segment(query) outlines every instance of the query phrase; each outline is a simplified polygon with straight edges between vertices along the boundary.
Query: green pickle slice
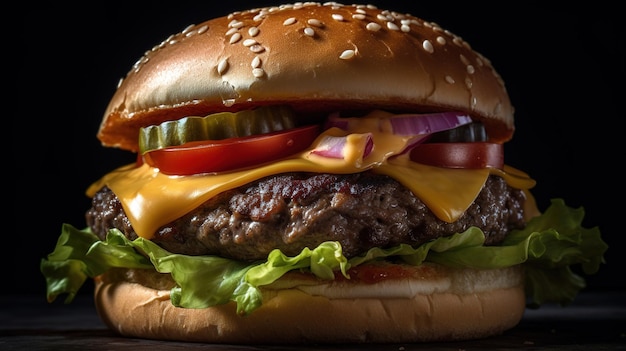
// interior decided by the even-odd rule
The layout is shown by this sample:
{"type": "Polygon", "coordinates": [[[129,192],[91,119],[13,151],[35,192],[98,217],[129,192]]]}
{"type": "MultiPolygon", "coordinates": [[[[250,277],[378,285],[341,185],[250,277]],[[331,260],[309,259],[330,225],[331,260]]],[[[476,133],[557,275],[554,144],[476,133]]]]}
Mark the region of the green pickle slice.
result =
{"type": "Polygon", "coordinates": [[[139,132],[139,149],[141,154],[153,150],[180,145],[193,141],[210,140],[216,140],[262,134],[288,129],[296,127],[294,112],[288,106],[272,106],[270,107],[262,107],[252,110],[247,110],[236,112],[221,112],[203,117],[197,116],[190,116],[173,121],[167,121],[157,125],[153,125],[141,128],[139,132]]]}

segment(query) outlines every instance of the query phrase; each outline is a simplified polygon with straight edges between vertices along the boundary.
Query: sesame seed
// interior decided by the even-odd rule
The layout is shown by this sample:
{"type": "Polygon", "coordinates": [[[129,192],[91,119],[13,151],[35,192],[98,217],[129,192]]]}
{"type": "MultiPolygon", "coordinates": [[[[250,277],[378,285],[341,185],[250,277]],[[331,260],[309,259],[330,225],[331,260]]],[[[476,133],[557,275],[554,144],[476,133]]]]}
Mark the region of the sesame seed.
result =
{"type": "Polygon", "coordinates": [[[446,39],[444,37],[440,36],[439,35],[436,39],[436,42],[441,45],[445,45],[446,43],[446,39]]]}
{"type": "Polygon", "coordinates": [[[226,36],[230,36],[231,35],[239,30],[238,28],[230,28],[225,34],[226,36]]]}
{"type": "Polygon", "coordinates": [[[315,36],[315,31],[311,28],[309,27],[305,27],[303,31],[304,31],[304,34],[311,37],[315,36]]]}
{"type": "Polygon", "coordinates": [[[306,22],[310,25],[321,28],[322,27],[324,26],[322,22],[320,20],[316,19],[310,19],[306,22]]]}
{"type": "Polygon", "coordinates": [[[361,14],[353,14],[352,17],[354,19],[362,20],[366,18],[365,15],[361,14]]]}
{"type": "Polygon", "coordinates": [[[342,15],[338,14],[332,14],[332,18],[337,21],[344,21],[344,17],[342,15]]]}
{"type": "Polygon", "coordinates": [[[260,68],[254,68],[252,71],[253,76],[257,78],[260,78],[264,76],[265,74],[264,70],[260,68]]]}
{"type": "Polygon", "coordinates": [[[357,8],[355,11],[356,13],[361,14],[366,14],[366,11],[365,10],[361,8],[357,8]]]}
{"type": "Polygon", "coordinates": [[[173,35],[171,35],[162,43],[164,47],[168,42],[169,42],[173,40],[175,36],[173,35]]]}
{"type": "Polygon", "coordinates": [[[470,63],[470,61],[462,54],[460,54],[459,57],[461,61],[464,65],[469,65],[470,63]]]}
{"type": "Polygon", "coordinates": [[[350,59],[354,57],[356,53],[355,54],[355,50],[346,50],[342,52],[340,56],[340,59],[350,59]]]}
{"type": "Polygon", "coordinates": [[[219,74],[221,75],[225,73],[228,68],[228,62],[226,58],[223,58],[218,64],[217,69],[219,74]]]}
{"type": "Polygon", "coordinates": [[[255,56],[251,63],[251,67],[253,68],[257,68],[261,66],[261,59],[257,56],[255,56]]]}
{"type": "Polygon", "coordinates": [[[191,30],[196,26],[192,24],[192,25],[187,26],[181,33],[181,34],[185,35],[191,31],[191,30]]]}
{"type": "Polygon", "coordinates": [[[391,22],[387,22],[387,25],[388,29],[396,31],[400,29],[399,28],[395,23],[391,22]]]}
{"type": "Polygon", "coordinates": [[[380,30],[381,28],[381,27],[378,23],[372,22],[371,22],[366,25],[366,29],[370,31],[374,31],[375,32],[380,30]]]}
{"type": "Polygon", "coordinates": [[[406,24],[402,24],[401,27],[401,31],[406,33],[410,32],[410,26],[406,24]]]}
{"type": "Polygon", "coordinates": [[[473,74],[475,73],[475,69],[473,65],[470,65],[466,66],[467,71],[469,74],[473,74]]]}
{"type": "Polygon", "coordinates": [[[465,84],[468,89],[471,89],[473,84],[472,80],[470,78],[466,78],[465,80],[465,84]]]}
{"type": "Polygon", "coordinates": [[[260,53],[264,51],[265,49],[262,45],[258,44],[256,44],[251,46],[250,45],[250,50],[255,53],[260,53]]]}
{"type": "Polygon", "coordinates": [[[293,17],[292,17],[290,18],[289,18],[283,22],[283,25],[291,25],[295,23],[296,21],[297,20],[293,17]]]}
{"type": "Polygon", "coordinates": [[[259,43],[256,40],[252,39],[246,39],[243,41],[243,45],[247,47],[250,47],[257,44],[259,43]]]}
{"type": "Polygon", "coordinates": [[[258,27],[253,26],[255,27],[250,27],[248,30],[248,34],[253,37],[258,35],[260,31],[258,28],[258,27]]]}
{"type": "Polygon", "coordinates": [[[208,29],[208,25],[204,25],[198,29],[197,32],[199,34],[201,34],[207,31],[208,29]]]}
{"type": "Polygon", "coordinates": [[[445,80],[447,83],[454,84],[455,82],[455,81],[451,76],[447,75],[446,77],[445,75],[445,80]]]}
{"type": "Polygon", "coordinates": [[[429,40],[424,40],[422,44],[423,49],[427,52],[429,53],[433,53],[434,52],[434,48],[432,44],[429,40]]]}
{"type": "Polygon", "coordinates": [[[239,41],[242,37],[240,33],[234,33],[231,37],[229,41],[230,44],[233,44],[239,41]]]}
{"type": "Polygon", "coordinates": [[[234,20],[229,23],[228,27],[233,28],[240,28],[244,26],[244,23],[240,21],[234,20]]]}

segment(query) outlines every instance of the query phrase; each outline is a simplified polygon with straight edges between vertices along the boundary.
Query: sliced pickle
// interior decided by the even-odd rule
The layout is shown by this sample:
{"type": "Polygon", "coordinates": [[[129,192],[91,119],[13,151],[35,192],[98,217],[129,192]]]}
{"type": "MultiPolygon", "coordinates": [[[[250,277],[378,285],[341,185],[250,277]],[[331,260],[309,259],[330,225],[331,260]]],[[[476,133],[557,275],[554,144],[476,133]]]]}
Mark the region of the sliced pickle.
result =
{"type": "Polygon", "coordinates": [[[488,140],[488,137],[484,125],[479,122],[473,122],[455,128],[440,132],[433,133],[428,140],[428,142],[448,142],[452,143],[467,142],[484,142],[488,140]]]}
{"type": "Polygon", "coordinates": [[[288,106],[272,106],[270,107],[262,107],[252,110],[247,110],[236,112],[224,112],[212,114],[204,117],[194,116],[185,117],[175,121],[167,121],[160,124],[141,128],[139,134],[139,149],[142,154],[149,151],[182,144],[193,141],[210,140],[217,140],[236,137],[241,137],[278,131],[296,127],[294,112],[288,106]]]}

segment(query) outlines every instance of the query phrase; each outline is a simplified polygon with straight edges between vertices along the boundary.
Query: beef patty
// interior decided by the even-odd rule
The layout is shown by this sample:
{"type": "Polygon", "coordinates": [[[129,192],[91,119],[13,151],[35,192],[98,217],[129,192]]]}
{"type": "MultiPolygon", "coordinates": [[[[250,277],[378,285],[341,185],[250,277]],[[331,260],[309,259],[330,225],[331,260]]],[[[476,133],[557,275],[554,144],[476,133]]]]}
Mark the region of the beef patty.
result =
{"type": "MultiPolygon", "coordinates": [[[[160,228],[151,240],[170,252],[191,255],[214,255],[247,261],[265,259],[270,251],[277,248],[289,256],[299,254],[304,247],[313,248],[326,241],[340,241],[345,256],[349,258],[375,247],[389,247],[404,243],[415,246],[436,238],[462,232],[471,226],[477,226],[485,232],[487,245],[497,244],[513,229],[524,227],[523,204],[526,198],[521,190],[510,188],[501,177],[491,176],[469,209],[453,224],[438,219],[412,192],[390,177],[369,172],[344,175],[308,173],[290,173],[264,178],[244,186],[220,194],[184,216],[160,228]]],[[[92,206],[86,213],[87,224],[98,237],[104,239],[109,228],[119,228],[131,241],[137,237],[118,199],[110,189],[104,187],[93,197],[92,206]]]]}

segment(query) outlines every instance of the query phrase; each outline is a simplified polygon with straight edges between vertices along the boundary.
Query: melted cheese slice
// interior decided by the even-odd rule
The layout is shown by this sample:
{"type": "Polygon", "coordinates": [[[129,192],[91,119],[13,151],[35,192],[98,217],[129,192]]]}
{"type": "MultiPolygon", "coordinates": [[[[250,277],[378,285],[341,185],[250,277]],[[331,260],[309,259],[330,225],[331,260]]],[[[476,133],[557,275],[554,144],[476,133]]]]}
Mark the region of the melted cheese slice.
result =
{"type": "Polygon", "coordinates": [[[289,172],[308,172],[346,174],[369,170],[392,177],[408,188],[425,203],[438,218],[451,223],[463,214],[479,193],[491,173],[502,177],[512,186],[519,189],[530,189],[536,183],[523,172],[507,166],[503,170],[493,169],[448,169],[429,166],[410,161],[406,153],[389,159],[393,155],[397,155],[413,140],[383,132],[355,134],[332,128],[321,134],[310,149],[282,160],[255,168],[219,174],[202,174],[190,176],[168,176],[145,164],[137,168],[134,164],[118,168],[93,184],[87,191],[87,196],[92,196],[104,185],[108,186],[118,197],[136,233],[141,237],[150,239],[158,228],[186,214],[221,192],[241,186],[263,177],[289,172]],[[347,136],[347,145],[344,149],[344,159],[335,159],[319,156],[313,153],[325,137],[347,136]],[[363,155],[364,143],[368,136],[373,138],[375,146],[368,155],[363,155]]]}

